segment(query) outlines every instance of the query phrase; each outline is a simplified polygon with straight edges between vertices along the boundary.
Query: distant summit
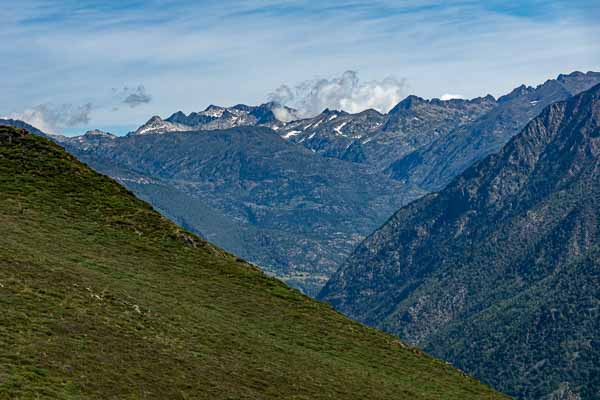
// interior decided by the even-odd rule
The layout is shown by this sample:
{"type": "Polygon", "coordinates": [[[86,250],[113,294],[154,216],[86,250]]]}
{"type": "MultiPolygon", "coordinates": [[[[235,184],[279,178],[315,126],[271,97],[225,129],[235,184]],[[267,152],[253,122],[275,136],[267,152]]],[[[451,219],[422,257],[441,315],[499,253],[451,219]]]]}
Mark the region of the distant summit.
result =
{"type": "Polygon", "coordinates": [[[176,123],[164,120],[158,116],[153,116],[143,125],[139,127],[136,131],[130,134],[138,135],[157,134],[161,134],[170,132],[174,132],[190,130],[188,126],[180,123],[176,123]]]}
{"type": "Polygon", "coordinates": [[[180,110],[164,120],[156,115],[131,134],[137,135],[150,134],[159,134],[182,131],[200,131],[224,129],[247,126],[261,126],[279,130],[287,121],[296,117],[296,110],[271,102],[256,106],[249,106],[241,104],[229,108],[212,105],[208,106],[205,110],[198,112],[193,112],[187,115],[180,110]]]}

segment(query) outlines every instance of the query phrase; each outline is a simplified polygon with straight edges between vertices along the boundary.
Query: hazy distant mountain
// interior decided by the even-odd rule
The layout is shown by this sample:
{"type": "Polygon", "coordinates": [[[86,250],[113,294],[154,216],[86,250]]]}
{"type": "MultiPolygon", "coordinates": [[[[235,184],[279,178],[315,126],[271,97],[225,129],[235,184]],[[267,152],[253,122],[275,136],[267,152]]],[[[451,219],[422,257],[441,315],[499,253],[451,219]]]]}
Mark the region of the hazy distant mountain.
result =
{"type": "Polygon", "coordinates": [[[280,116],[285,115],[286,118],[294,118],[296,115],[296,111],[290,108],[271,102],[256,106],[249,106],[241,104],[228,108],[212,105],[200,112],[193,112],[187,115],[181,111],[176,112],[168,118],[164,120],[158,116],[154,116],[147,122],[136,130],[132,135],[152,134],[185,131],[212,130],[223,129],[245,126],[264,126],[276,129],[284,125],[284,122],[277,118],[276,114],[280,116]]]}
{"type": "MultiPolygon", "coordinates": [[[[597,399],[600,394],[600,84],[590,90],[568,100],[550,105],[501,151],[472,166],[440,192],[428,195],[401,209],[385,224],[362,243],[321,292],[320,297],[355,319],[388,330],[463,369],[504,392],[525,399],[597,399]]],[[[523,99],[523,92],[533,96],[551,88],[557,94],[565,86],[551,83],[536,89],[523,88],[508,97],[523,99]]],[[[504,105],[512,100],[506,98],[498,101],[504,105]]],[[[522,108],[514,106],[518,114],[522,108]]]]}
{"type": "Polygon", "coordinates": [[[283,139],[272,130],[260,127],[240,127],[227,130],[184,132],[173,132],[166,134],[131,135],[117,138],[104,135],[86,135],[62,143],[70,152],[96,169],[115,178],[179,223],[217,244],[257,264],[314,296],[341,262],[366,235],[386,220],[397,208],[422,194],[380,174],[376,174],[359,164],[322,156],[283,139]]]}

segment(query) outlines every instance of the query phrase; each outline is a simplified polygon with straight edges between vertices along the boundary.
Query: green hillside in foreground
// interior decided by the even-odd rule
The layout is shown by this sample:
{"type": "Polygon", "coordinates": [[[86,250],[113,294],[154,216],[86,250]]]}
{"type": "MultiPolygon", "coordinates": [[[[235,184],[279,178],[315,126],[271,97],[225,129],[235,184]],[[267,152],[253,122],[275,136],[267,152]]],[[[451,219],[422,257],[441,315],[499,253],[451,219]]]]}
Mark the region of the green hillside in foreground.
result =
{"type": "Polygon", "coordinates": [[[504,397],[446,364],[405,345],[393,337],[358,324],[260,272],[256,268],[180,229],[112,180],[93,171],[53,143],[14,128],[0,127],[0,399],[34,399],[51,398],[74,399],[333,399],[499,399],[504,397]]]}

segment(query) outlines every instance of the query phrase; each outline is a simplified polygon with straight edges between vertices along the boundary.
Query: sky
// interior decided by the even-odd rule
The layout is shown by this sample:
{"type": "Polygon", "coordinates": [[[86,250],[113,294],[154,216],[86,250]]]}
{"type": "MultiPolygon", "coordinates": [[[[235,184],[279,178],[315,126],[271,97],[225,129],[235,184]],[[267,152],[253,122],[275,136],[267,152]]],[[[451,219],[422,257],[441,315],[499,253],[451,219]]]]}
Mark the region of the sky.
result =
{"type": "Polygon", "coordinates": [[[139,0],[100,1],[92,0],[3,0],[0,30],[0,117],[21,118],[51,133],[78,134],[95,127],[124,135],[155,115],[166,117],[176,111],[199,111],[211,104],[230,106],[240,103],[257,104],[274,99],[300,109],[306,116],[328,107],[354,112],[371,107],[384,112],[410,93],[427,98],[475,97],[489,94],[499,96],[522,84],[537,85],[564,72],[600,70],[600,2],[596,0],[526,0],[522,1],[422,0],[355,0],[351,1],[313,0],[250,0],[246,1],[180,0],[145,1],[139,0]]]}

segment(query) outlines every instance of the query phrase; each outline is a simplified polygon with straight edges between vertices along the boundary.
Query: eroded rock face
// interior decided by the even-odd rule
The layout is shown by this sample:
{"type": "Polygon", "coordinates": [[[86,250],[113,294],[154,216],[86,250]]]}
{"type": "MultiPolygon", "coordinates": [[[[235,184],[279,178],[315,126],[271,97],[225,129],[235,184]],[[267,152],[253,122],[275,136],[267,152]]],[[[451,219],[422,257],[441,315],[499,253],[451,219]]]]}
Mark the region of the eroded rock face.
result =
{"type": "Polygon", "coordinates": [[[526,399],[540,399],[555,391],[561,382],[569,382],[572,393],[592,400],[600,388],[600,219],[600,85],[567,101],[550,105],[499,152],[470,167],[441,192],[429,195],[401,209],[384,225],[360,245],[322,291],[320,297],[341,311],[363,322],[388,330],[467,371],[507,393],[526,399]]]}

